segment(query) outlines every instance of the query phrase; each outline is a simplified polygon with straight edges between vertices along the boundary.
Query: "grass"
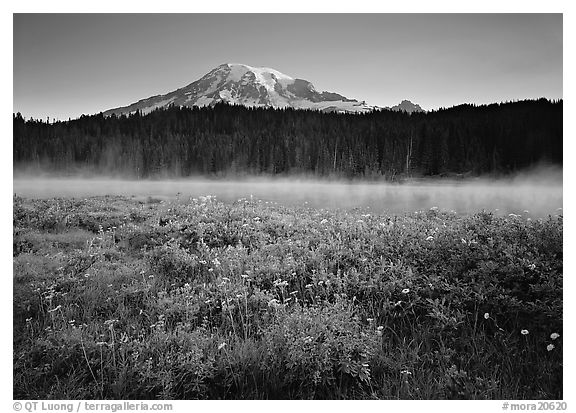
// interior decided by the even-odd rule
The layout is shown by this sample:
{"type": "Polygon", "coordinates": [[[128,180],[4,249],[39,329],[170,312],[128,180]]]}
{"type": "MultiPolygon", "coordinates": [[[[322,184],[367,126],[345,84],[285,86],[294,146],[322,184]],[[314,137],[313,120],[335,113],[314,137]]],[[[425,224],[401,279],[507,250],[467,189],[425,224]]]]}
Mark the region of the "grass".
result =
{"type": "Polygon", "coordinates": [[[393,216],[382,216],[360,211],[332,211],[304,208],[286,208],[275,204],[244,199],[224,204],[211,197],[170,202],[157,200],[140,201],[121,197],[37,200],[13,198],[14,312],[14,399],[265,399],[562,399],[562,215],[540,219],[517,216],[498,217],[484,211],[464,216],[436,210],[393,216]]]}

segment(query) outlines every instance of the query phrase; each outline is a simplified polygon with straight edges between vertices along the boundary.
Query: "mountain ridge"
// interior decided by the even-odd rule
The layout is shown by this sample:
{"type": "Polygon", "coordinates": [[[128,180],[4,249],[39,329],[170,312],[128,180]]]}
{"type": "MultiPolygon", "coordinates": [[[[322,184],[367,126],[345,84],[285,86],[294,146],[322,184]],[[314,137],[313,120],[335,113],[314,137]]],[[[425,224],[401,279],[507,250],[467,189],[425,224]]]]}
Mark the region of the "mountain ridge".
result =
{"type": "MultiPolygon", "coordinates": [[[[117,115],[126,115],[139,111],[144,114],[160,108],[164,108],[172,105],[188,107],[195,107],[212,106],[219,102],[252,107],[261,107],[309,109],[327,112],[354,113],[364,113],[383,108],[376,106],[367,105],[365,101],[351,99],[337,93],[326,91],[318,92],[312,83],[304,79],[294,78],[272,68],[264,67],[255,67],[238,63],[224,63],[211,70],[199,79],[185,86],[170,92],[145,98],[131,104],[103,111],[104,116],[117,115]]],[[[404,110],[410,113],[416,111],[423,111],[420,106],[405,100],[401,104],[385,109],[396,110],[404,110]]]]}
{"type": "Polygon", "coordinates": [[[395,111],[404,111],[408,113],[421,112],[425,112],[420,106],[420,105],[413,103],[410,101],[405,99],[399,104],[391,107],[387,107],[384,109],[387,109],[395,111]]]}

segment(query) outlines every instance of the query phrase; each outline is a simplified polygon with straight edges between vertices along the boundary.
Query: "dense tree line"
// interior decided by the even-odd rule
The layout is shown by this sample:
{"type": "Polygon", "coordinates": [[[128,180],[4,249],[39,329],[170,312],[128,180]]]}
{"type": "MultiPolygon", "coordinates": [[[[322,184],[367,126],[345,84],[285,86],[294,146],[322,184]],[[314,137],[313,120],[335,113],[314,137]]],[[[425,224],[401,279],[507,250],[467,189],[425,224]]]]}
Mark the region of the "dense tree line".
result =
{"type": "Polygon", "coordinates": [[[528,167],[539,162],[562,164],[562,101],[540,99],[488,105],[462,105],[430,112],[410,114],[385,110],[362,114],[345,114],[287,109],[249,108],[224,104],[202,108],[171,107],[144,115],[137,112],[129,116],[84,115],[75,120],[52,122],[24,118],[18,113],[13,116],[14,167],[38,167],[48,171],[71,172],[81,167],[100,173],[121,173],[139,177],[147,177],[164,174],[173,176],[235,174],[311,174],[319,176],[376,177],[382,176],[391,179],[401,176],[420,175],[507,173],[528,167]]]}

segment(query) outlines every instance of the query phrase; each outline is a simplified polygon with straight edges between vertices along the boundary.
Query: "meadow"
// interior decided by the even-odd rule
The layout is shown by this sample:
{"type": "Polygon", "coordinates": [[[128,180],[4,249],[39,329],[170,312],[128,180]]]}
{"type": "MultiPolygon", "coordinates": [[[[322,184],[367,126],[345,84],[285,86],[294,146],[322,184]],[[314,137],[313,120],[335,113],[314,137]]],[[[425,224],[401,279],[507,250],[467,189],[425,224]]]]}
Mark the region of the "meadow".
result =
{"type": "Polygon", "coordinates": [[[36,199],[13,196],[13,329],[14,399],[546,399],[563,399],[563,286],[563,216],[558,212],[544,216],[484,211],[463,214],[436,208],[407,213],[383,213],[365,209],[325,209],[300,205],[286,206],[256,199],[219,200],[210,196],[166,199],[117,196],[36,199]]]}

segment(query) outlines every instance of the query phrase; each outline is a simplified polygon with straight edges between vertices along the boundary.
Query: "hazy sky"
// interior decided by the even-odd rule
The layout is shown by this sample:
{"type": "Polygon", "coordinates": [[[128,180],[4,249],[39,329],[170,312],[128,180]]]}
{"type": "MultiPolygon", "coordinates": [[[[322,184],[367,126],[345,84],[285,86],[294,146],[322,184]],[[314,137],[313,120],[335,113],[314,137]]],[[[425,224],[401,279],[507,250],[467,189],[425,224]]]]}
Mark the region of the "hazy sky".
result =
{"type": "Polygon", "coordinates": [[[406,98],[429,110],[464,103],[486,103],[537,97],[562,98],[562,14],[359,14],[308,15],[296,14],[139,14],[135,15],[119,14],[14,14],[14,112],[20,111],[26,117],[68,119],[126,105],[153,95],[166,93],[195,81],[217,65],[230,62],[274,68],[290,76],[311,81],[318,90],[335,92],[379,106],[391,106],[406,98]]]}

